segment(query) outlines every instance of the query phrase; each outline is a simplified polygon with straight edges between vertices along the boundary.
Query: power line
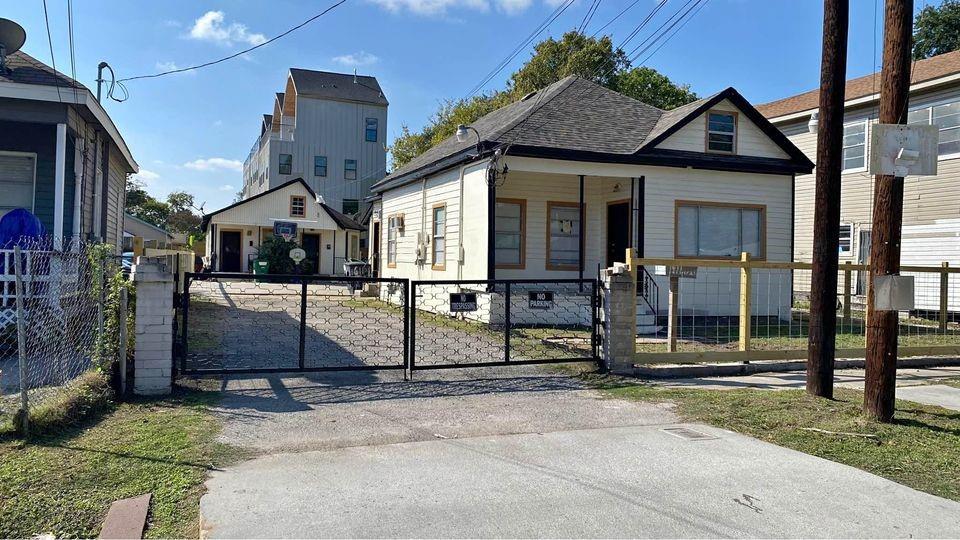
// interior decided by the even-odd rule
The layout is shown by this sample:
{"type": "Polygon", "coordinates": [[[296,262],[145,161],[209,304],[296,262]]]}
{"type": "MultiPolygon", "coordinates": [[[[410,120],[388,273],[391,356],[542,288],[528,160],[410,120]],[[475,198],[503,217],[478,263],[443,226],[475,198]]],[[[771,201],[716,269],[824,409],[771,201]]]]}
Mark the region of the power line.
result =
{"type": "Polygon", "coordinates": [[[245,54],[269,44],[303,27],[333,10],[346,2],[348,0],[339,0],[322,11],[299,24],[261,43],[219,59],[188,67],[169,70],[153,74],[141,75],[120,79],[115,82],[119,83],[134,80],[154,78],[172,74],[195,70],[224,62],[245,54]]]}
{"type": "Polygon", "coordinates": [[[578,28],[578,33],[582,33],[585,31],[597,10],[601,1],[602,0],[593,0],[593,1],[585,14],[580,26],[578,28]]]}
{"type": "Polygon", "coordinates": [[[591,37],[595,37],[606,28],[621,17],[624,14],[636,5],[641,0],[635,0],[622,10],[608,22],[602,26],[591,35],[591,37]]]}
{"type": "MultiPolygon", "coordinates": [[[[76,73],[75,48],[74,42],[73,19],[72,0],[67,0],[68,20],[68,31],[71,69],[71,76],[75,82],[77,80],[76,73]]],[[[75,98],[76,99],[78,92],[76,87],[74,85],[73,90],[75,98]]]]}
{"type": "Polygon", "coordinates": [[[56,66],[53,46],[52,43],[52,37],[49,20],[46,0],[43,0],[43,8],[47,34],[52,66],[54,70],[54,80],[56,85],[58,97],[58,101],[62,103],[62,98],[60,90],[59,75],[57,71],[56,66]]]}
{"type": "Polygon", "coordinates": [[[691,20],[696,16],[699,11],[704,8],[709,0],[705,0],[697,6],[695,11],[678,26],[654,51],[644,58],[644,60],[640,62],[640,65],[644,65],[668,42],[691,20]]]}

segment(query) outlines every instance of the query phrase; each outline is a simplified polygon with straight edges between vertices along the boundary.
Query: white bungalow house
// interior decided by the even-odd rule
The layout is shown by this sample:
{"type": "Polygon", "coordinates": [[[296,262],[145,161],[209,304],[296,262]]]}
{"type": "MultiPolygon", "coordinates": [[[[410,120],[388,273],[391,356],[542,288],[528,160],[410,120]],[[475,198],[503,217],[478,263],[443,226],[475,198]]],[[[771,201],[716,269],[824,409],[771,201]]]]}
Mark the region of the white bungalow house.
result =
{"type": "MultiPolygon", "coordinates": [[[[483,117],[469,127],[470,140],[446,139],[374,185],[374,207],[370,222],[372,262],[380,276],[427,280],[596,278],[599,269],[624,260],[626,248],[635,248],[641,256],[675,258],[738,258],[742,250],[761,260],[791,261],[793,256],[793,176],[811,172],[813,163],[733,88],[670,111],[663,111],[573,75],[483,117]]],[[[738,287],[731,288],[729,302],[699,302],[700,295],[688,295],[682,308],[706,315],[736,315],[738,287]]],[[[769,296],[754,302],[755,310],[790,312],[790,286],[757,293],[769,296]]],[[[725,279],[728,270],[700,271],[696,281],[706,287],[725,279]]],[[[666,294],[659,305],[642,306],[649,313],[666,311],[666,294]]],[[[652,277],[665,292],[667,278],[652,277]]]]}
{"type": "Polygon", "coordinates": [[[360,255],[360,233],[364,228],[350,218],[328,206],[302,179],[298,178],[203,216],[201,227],[206,235],[205,263],[212,270],[218,272],[251,272],[261,243],[267,238],[275,234],[274,227],[279,222],[296,225],[295,241],[307,252],[307,259],[313,262],[314,273],[336,275],[344,274],[343,265],[345,259],[358,259],[360,255]]]}

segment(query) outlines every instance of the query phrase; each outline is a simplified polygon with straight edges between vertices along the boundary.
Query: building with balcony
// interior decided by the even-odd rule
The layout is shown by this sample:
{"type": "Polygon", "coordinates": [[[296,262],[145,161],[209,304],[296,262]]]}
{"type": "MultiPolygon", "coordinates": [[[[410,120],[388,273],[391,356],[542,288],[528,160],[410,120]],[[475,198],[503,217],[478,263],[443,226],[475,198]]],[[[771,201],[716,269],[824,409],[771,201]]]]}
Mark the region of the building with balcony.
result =
{"type": "Polygon", "coordinates": [[[352,217],[359,213],[372,185],[384,177],[386,170],[386,131],[388,102],[375,77],[290,68],[283,93],[275,93],[272,114],[264,114],[258,136],[244,164],[242,196],[246,199],[300,178],[330,207],[352,217]]]}

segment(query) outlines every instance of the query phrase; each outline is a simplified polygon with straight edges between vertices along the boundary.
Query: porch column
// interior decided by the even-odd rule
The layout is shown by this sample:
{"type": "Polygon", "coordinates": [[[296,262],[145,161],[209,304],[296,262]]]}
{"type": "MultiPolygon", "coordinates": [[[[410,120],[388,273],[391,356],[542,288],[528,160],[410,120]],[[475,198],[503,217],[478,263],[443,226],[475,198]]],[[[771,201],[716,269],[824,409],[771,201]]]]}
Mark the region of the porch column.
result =
{"type": "Polygon", "coordinates": [[[58,123],[56,129],[55,174],[54,213],[54,228],[53,232],[54,242],[54,248],[60,250],[63,246],[64,224],[65,186],[66,158],[66,132],[67,126],[63,123],[58,123]]]}
{"type": "Polygon", "coordinates": [[[584,224],[586,218],[585,214],[584,197],[584,175],[579,175],[579,228],[578,232],[579,240],[579,260],[578,265],[579,275],[579,279],[582,280],[584,275],[585,259],[584,261],[585,249],[584,224]]]}
{"type": "Polygon", "coordinates": [[[496,279],[495,272],[496,265],[495,260],[495,239],[496,185],[496,170],[492,163],[488,164],[487,176],[488,192],[488,220],[487,243],[487,279],[492,280],[496,279]]]}

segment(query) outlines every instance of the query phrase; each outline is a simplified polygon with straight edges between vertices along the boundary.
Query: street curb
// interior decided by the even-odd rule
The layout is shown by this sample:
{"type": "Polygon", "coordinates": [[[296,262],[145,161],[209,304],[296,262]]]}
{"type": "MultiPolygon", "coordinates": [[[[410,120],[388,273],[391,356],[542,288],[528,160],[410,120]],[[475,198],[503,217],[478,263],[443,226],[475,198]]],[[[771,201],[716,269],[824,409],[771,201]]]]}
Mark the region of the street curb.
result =
{"type": "MultiPolygon", "coordinates": [[[[802,371],[806,369],[806,361],[799,360],[795,361],[756,361],[748,363],[696,364],[633,365],[632,375],[639,378],[664,379],[749,375],[760,373],[774,373],[792,371],[802,371]]],[[[919,368],[953,366],[960,366],[960,357],[913,357],[898,360],[897,368],[919,368]]],[[[865,365],[865,359],[836,359],[834,369],[862,369],[865,365]]]]}

